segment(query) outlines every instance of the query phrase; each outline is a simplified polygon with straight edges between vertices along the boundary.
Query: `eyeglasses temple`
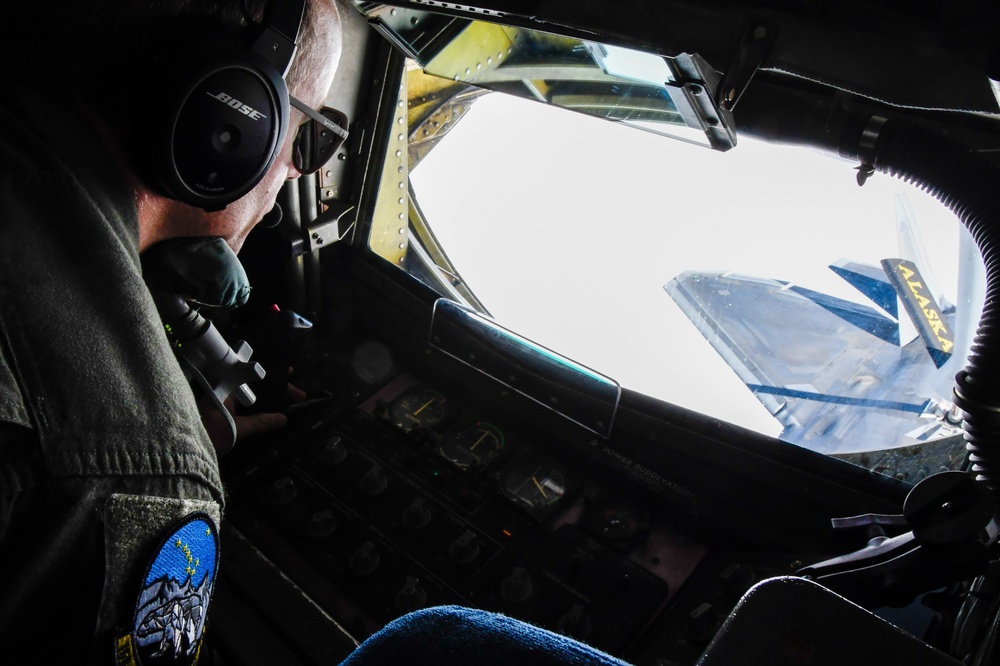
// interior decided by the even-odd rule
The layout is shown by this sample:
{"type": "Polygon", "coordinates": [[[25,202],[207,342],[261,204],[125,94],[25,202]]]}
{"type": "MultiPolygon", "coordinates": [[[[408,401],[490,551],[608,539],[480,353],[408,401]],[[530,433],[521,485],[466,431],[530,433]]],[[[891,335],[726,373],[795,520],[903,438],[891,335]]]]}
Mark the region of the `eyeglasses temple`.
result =
{"type": "Polygon", "coordinates": [[[348,132],[336,123],[332,121],[293,96],[289,95],[290,104],[304,113],[311,119],[319,123],[324,127],[333,132],[344,140],[348,139],[348,132]]]}

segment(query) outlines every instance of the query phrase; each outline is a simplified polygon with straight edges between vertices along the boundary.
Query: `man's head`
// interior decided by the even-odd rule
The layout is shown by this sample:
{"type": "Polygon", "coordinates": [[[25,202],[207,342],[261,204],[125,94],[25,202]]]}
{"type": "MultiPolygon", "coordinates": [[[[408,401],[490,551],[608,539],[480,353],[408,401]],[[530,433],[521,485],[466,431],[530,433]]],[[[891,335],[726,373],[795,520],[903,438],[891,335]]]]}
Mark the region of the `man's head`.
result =
{"type": "MultiPolygon", "coordinates": [[[[233,249],[238,251],[250,230],[272,207],[281,186],[286,180],[300,176],[292,161],[292,147],[297,129],[308,119],[300,110],[292,108],[289,113],[288,131],[273,163],[255,187],[221,211],[208,212],[162,197],[163,192],[143,185],[139,189],[141,196],[138,200],[141,226],[140,244],[143,248],[168,237],[206,235],[225,237],[233,249]]],[[[289,93],[314,110],[322,105],[333,78],[341,49],[339,15],[333,0],[310,0],[300,39],[299,49],[286,78],[289,93]]]]}
{"type": "MultiPolygon", "coordinates": [[[[222,44],[249,50],[256,28],[276,3],[296,3],[292,0],[160,0],[151,3],[132,0],[57,0],[47,6],[46,28],[0,49],[17,52],[19,62],[29,63],[21,72],[22,77],[50,88],[53,95],[74,97],[95,118],[122,157],[122,162],[135,187],[140,218],[140,249],[166,238],[178,236],[224,236],[238,250],[250,229],[271,207],[283,181],[299,176],[291,161],[291,148],[298,126],[306,120],[301,111],[291,108],[284,140],[275,159],[254,188],[222,210],[210,212],[176,201],[169,193],[172,189],[151,173],[148,147],[164,135],[151,120],[165,103],[167,84],[193,53],[222,44]]],[[[314,109],[321,106],[332,81],[341,49],[340,19],[336,0],[308,0],[297,51],[285,80],[290,94],[314,109]]]]}

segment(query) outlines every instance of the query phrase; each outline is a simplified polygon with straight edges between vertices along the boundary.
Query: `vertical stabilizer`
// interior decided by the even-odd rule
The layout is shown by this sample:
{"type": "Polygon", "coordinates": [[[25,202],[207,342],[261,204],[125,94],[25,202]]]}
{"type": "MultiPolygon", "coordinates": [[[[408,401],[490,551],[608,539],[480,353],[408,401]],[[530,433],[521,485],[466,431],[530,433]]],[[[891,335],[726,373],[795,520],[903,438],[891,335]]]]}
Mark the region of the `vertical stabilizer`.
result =
{"type": "Polygon", "coordinates": [[[949,310],[955,306],[947,299],[933,270],[922,241],[913,212],[908,199],[903,193],[895,194],[895,207],[900,258],[907,260],[920,267],[924,286],[941,308],[949,310]]]}

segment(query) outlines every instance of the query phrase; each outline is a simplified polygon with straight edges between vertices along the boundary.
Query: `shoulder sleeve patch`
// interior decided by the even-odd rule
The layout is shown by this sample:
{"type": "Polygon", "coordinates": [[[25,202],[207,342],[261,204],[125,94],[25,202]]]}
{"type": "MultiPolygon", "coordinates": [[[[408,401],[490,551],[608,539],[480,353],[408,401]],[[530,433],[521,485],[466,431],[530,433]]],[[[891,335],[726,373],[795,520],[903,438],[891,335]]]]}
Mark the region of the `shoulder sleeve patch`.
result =
{"type": "Polygon", "coordinates": [[[106,510],[107,546],[108,555],[105,588],[105,607],[111,594],[119,598],[114,621],[115,649],[118,665],[152,666],[169,663],[174,666],[193,665],[198,659],[219,558],[218,522],[219,516],[218,506],[210,502],[196,502],[158,498],[115,495],[109,502],[106,510]],[[114,541],[112,533],[120,534],[120,539],[114,541]],[[179,510],[188,510],[178,519],[179,510]]]}
{"type": "Polygon", "coordinates": [[[12,365],[7,357],[6,348],[6,340],[2,338],[4,332],[0,329],[0,421],[5,421],[29,428],[33,428],[32,421],[12,365]]]}

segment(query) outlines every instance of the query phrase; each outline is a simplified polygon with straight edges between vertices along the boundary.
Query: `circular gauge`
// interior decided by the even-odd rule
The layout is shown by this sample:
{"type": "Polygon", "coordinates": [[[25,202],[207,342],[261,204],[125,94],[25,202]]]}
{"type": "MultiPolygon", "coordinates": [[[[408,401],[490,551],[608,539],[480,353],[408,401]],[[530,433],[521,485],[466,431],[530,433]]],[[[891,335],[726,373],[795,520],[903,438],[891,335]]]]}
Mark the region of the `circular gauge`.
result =
{"type": "Polygon", "coordinates": [[[493,425],[485,422],[478,422],[473,426],[463,429],[445,438],[439,446],[439,453],[457,466],[464,469],[480,469],[489,466],[499,458],[505,448],[505,441],[503,433],[493,425]]]}
{"type": "Polygon", "coordinates": [[[446,421],[454,414],[455,410],[450,400],[441,393],[425,387],[416,387],[406,391],[398,397],[390,404],[388,412],[391,422],[400,427],[407,429],[417,427],[430,430],[446,421]]]}
{"type": "Polygon", "coordinates": [[[521,461],[507,472],[504,482],[506,491],[518,500],[532,509],[539,509],[552,505],[558,501],[565,495],[567,487],[564,475],[550,464],[542,460],[529,458],[521,461]]]}
{"type": "Polygon", "coordinates": [[[596,510],[591,516],[590,523],[595,531],[601,536],[613,540],[621,540],[630,538],[641,529],[644,519],[635,509],[630,506],[622,504],[610,504],[596,510]]]}

